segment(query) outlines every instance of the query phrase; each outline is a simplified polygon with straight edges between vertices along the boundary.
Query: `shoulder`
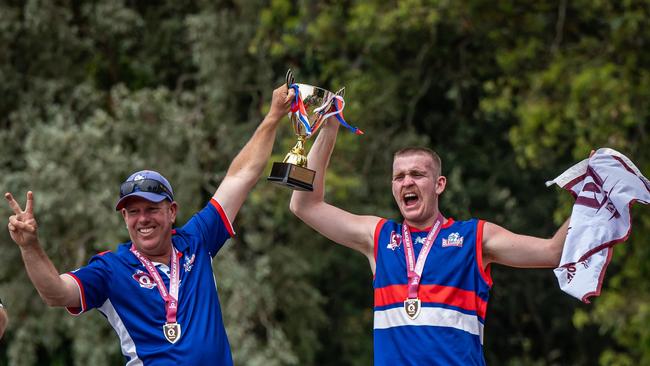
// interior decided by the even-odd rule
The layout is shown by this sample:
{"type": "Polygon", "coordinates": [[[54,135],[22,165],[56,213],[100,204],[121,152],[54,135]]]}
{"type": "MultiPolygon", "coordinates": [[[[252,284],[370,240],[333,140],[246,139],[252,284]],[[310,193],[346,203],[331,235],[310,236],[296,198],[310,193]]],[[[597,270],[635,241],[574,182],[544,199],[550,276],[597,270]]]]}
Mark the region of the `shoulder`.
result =
{"type": "Polygon", "coordinates": [[[483,239],[488,242],[490,238],[506,235],[511,232],[499,225],[488,221],[484,221],[483,228],[483,239]]]}
{"type": "Polygon", "coordinates": [[[475,232],[482,232],[485,221],[480,219],[474,218],[463,220],[455,220],[454,218],[449,217],[446,222],[442,227],[442,231],[447,231],[452,230],[452,231],[475,232]]]}
{"type": "Polygon", "coordinates": [[[457,220],[451,217],[450,217],[446,219],[449,220],[445,224],[446,227],[457,226],[471,226],[479,224],[480,222],[484,222],[485,221],[477,218],[471,218],[463,220],[457,220]]]}
{"type": "Polygon", "coordinates": [[[401,227],[401,223],[391,219],[381,218],[380,217],[375,226],[375,238],[378,238],[382,233],[389,232],[400,229],[401,227]]]}
{"type": "Polygon", "coordinates": [[[231,228],[231,223],[220,203],[213,197],[205,204],[205,206],[194,213],[186,223],[180,228],[175,229],[180,233],[181,230],[187,231],[187,229],[193,230],[192,225],[199,221],[206,225],[213,225],[221,222],[228,227],[231,228]]]}
{"type": "Polygon", "coordinates": [[[110,263],[117,261],[123,260],[127,260],[129,256],[132,256],[132,253],[130,252],[131,242],[122,243],[114,250],[105,250],[97,253],[90,258],[89,263],[97,262],[110,263]]]}

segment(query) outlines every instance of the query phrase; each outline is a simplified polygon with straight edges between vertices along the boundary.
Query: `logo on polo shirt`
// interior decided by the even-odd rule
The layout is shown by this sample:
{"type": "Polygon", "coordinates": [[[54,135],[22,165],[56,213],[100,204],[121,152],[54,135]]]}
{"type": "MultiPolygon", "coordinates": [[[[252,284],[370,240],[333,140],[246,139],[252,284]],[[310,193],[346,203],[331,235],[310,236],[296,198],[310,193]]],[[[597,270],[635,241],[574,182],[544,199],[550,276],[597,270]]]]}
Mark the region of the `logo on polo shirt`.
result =
{"type": "Polygon", "coordinates": [[[193,255],[190,257],[185,256],[185,261],[184,266],[185,272],[190,272],[193,266],[195,258],[195,254],[191,254],[193,255]]]}
{"type": "Polygon", "coordinates": [[[140,286],[140,287],[144,288],[151,289],[157,285],[155,283],[149,274],[141,270],[137,270],[135,274],[131,277],[137,281],[140,286]]]}
{"type": "Polygon", "coordinates": [[[414,241],[414,244],[424,244],[426,240],[426,237],[422,236],[418,236],[420,237],[416,237],[414,241]]]}
{"type": "Polygon", "coordinates": [[[449,235],[447,239],[442,238],[442,247],[450,247],[448,246],[462,247],[464,238],[457,233],[457,232],[449,235]]]}
{"type": "Polygon", "coordinates": [[[393,250],[393,251],[401,245],[401,241],[402,241],[401,235],[397,233],[393,230],[390,235],[390,241],[388,245],[387,244],[387,248],[393,250]]]}

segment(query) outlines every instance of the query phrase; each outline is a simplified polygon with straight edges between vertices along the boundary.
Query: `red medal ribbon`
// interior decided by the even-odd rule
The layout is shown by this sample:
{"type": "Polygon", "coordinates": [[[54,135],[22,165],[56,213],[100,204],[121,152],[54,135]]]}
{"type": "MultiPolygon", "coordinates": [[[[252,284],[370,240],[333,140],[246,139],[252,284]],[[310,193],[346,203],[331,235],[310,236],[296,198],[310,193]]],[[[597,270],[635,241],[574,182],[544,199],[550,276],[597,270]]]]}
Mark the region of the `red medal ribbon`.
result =
{"type": "Polygon", "coordinates": [[[418,298],[418,291],[425,262],[442,225],[443,219],[442,215],[439,213],[433,226],[428,234],[416,262],[415,258],[413,245],[408,225],[404,222],[402,226],[407,269],[408,285],[408,299],[414,299],[418,298]]]}
{"type": "Polygon", "coordinates": [[[178,252],[172,244],[172,253],[170,267],[170,288],[168,292],[161,277],[154,264],[137,250],[133,244],[129,250],[134,254],[147,270],[150,275],[157,286],[160,294],[165,303],[166,319],[167,324],[176,323],[176,319],[178,306],[179,281],[179,259],[178,252]]]}

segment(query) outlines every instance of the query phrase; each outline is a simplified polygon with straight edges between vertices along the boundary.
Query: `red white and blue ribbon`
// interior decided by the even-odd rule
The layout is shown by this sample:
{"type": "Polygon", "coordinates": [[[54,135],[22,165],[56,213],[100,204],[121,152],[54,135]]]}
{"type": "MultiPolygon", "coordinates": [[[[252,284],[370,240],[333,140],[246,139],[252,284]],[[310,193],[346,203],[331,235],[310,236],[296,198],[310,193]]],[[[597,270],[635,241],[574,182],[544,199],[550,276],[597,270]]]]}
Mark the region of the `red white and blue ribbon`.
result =
{"type": "Polygon", "coordinates": [[[292,84],[290,87],[294,89],[295,95],[294,100],[291,104],[290,109],[291,114],[295,114],[299,122],[301,122],[305,129],[307,136],[311,135],[312,131],[304,104],[300,95],[299,88],[297,84],[292,84]]]}
{"type": "MultiPolygon", "coordinates": [[[[322,106],[314,110],[315,113],[324,114],[321,120],[325,120],[331,116],[335,116],[339,123],[357,135],[361,135],[365,133],[361,130],[348,124],[343,117],[343,111],[345,104],[344,98],[338,95],[334,95],[330,103],[326,103],[322,106]],[[325,113],[326,108],[330,107],[331,104],[330,112],[325,113]]],[[[297,84],[292,84],[290,87],[294,89],[295,95],[294,100],[291,104],[290,110],[291,114],[295,114],[298,120],[301,122],[305,129],[307,136],[312,135],[312,129],[310,125],[306,109],[300,96],[299,88],[297,84]]]]}
{"type": "MultiPolygon", "coordinates": [[[[343,116],[343,110],[345,106],[345,102],[342,96],[336,95],[332,98],[330,112],[325,114],[323,117],[324,121],[331,116],[335,116],[341,125],[345,127],[355,134],[361,135],[365,133],[361,130],[348,124],[345,120],[343,116]]],[[[323,113],[321,109],[328,105],[327,103],[325,106],[315,110],[315,112],[319,113],[323,113]]]]}

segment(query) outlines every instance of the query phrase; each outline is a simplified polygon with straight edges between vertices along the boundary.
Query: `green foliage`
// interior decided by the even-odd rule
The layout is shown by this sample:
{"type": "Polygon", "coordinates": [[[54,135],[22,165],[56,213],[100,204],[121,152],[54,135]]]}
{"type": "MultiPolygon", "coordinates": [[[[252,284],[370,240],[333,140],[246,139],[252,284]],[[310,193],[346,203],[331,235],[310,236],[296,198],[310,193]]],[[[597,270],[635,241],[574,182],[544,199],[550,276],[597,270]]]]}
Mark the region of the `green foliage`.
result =
{"type": "MultiPolygon", "coordinates": [[[[408,145],[430,145],[443,156],[443,171],[449,182],[441,203],[443,212],[456,218],[481,217],[522,233],[548,236],[569,215],[572,201],[566,193],[544,189],[542,184],[599,146],[610,146],[630,156],[644,173],[650,168],[647,125],[650,95],[648,1],[512,2],[420,0],[388,1],[365,0],[316,2],[279,0],[112,2],[30,2],[0,2],[0,158],[2,187],[23,200],[25,190],[34,190],[43,246],[61,272],[86,264],[89,257],[127,239],[120,216],[113,211],[117,186],[130,172],[144,168],[160,169],[173,183],[180,206],[180,224],[205,203],[223,178],[229,163],[265,114],[273,87],[281,83],[287,67],[292,67],[298,81],[335,89],[346,86],[346,119],[367,133],[360,137],[341,130],[327,177],[327,200],[351,212],[399,218],[390,193],[391,152],[408,145]]],[[[364,257],[332,244],[294,218],[287,209],[290,192],[262,181],[256,186],[235,222],[236,236],[214,260],[224,318],[237,365],[367,365],[372,363],[372,277],[364,257]]],[[[643,241],[650,233],[650,217],[645,206],[633,208],[635,228],[627,243],[617,246],[602,294],[592,305],[583,305],[560,292],[551,271],[493,268],[494,286],[486,324],[485,352],[489,365],[650,365],[649,300],[650,251],[643,241]]],[[[76,319],[43,305],[25,274],[19,252],[6,234],[0,236],[3,265],[0,269],[0,295],[9,307],[10,327],[0,346],[1,360],[14,365],[52,364],[107,365],[123,363],[115,333],[96,311],[76,319]]],[[[296,140],[287,124],[280,129],[272,162],[280,160],[296,140]]]]}

